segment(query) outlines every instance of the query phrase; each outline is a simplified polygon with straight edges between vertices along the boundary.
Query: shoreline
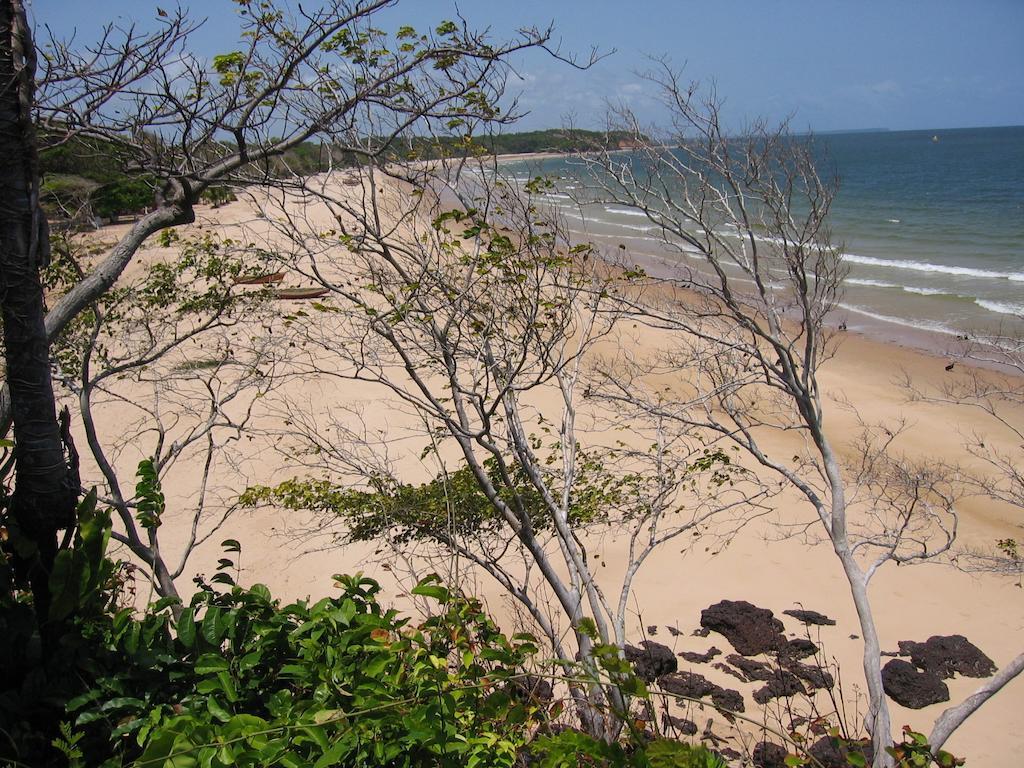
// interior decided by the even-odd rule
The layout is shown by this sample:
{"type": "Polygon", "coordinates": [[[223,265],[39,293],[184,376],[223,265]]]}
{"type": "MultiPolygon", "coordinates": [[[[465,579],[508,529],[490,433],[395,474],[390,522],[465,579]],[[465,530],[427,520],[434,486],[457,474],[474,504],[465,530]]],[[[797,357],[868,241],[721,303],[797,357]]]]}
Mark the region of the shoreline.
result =
{"type": "MultiPolygon", "coordinates": [[[[929,298],[931,310],[922,316],[900,316],[900,309],[909,301],[920,301],[928,292],[913,288],[906,289],[912,295],[902,302],[898,296],[884,293],[884,287],[872,289],[873,280],[852,276],[829,322],[834,329],[863,335],[881,342],[917,350],[939,357],[957,358],[956,348],[968,341],[981,343],[1004,334],[1014,335],[1024,332],[1024,315],[1003,311],[996,317],[986,314],[984,300],[966,297],[983,308],[963,318],[964,328],[935,319],[945,310],[939,302],[953,298],[966,298],[953,293],[936,292],[934,300],[929,298]]],[[[673,267],[673,256],[667,251],[656,253],[642,248],[630,248],[630,256],[640,265],[655,264],[663,276],[668,278],[673,267]]],[[[574,155],[565,152],[549,152],[497,156],[497,166],[536,161],[571,159],[574,155]]],[[[592,241],[612,252],[615,236],[612,231],[574,234],[573,242],[592,241]]],[[[623,223],[599,218],[590,219],[591,224],[610,230],[620,229],[623,239],[631,238],[623,223]]],[[[851,254],[852,264],[856,269],[862,258],[851,254]]],[[[552,203],[552,212],[561,217],[558,203],[552,203]]],[[[988,368],[1003,370],[996,365],[979,365],[988,368]]],[[[891,288],[900,287],[896,285],[884,285],[891,288]]]]}

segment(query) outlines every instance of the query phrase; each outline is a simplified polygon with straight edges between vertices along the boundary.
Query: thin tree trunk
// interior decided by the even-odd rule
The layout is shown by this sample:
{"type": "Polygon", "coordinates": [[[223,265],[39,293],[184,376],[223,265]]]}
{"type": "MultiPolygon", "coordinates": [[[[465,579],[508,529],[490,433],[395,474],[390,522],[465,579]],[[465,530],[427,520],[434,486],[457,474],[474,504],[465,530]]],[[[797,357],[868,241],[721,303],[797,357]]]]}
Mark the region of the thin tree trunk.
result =
{"type": "Polygon", "coordinates": [[[10,513],[24,534],[38,545],[38,556],[30,567],[29,576],[40,624],[45,622],[50,603],[49,574],[57,548],[57,531],[73,525],[78,489],[69,476],[51,382],[43,294],[39,272],[49,251],[45,220],[39,208],[36,148],[31,116],[34,74],[34,51],[23,5],[20,0],[0,0],[0,157],[4,158],[0,168],[0,290],[6,359],[6,370],[15,434],[15,484],[10,513]]]}

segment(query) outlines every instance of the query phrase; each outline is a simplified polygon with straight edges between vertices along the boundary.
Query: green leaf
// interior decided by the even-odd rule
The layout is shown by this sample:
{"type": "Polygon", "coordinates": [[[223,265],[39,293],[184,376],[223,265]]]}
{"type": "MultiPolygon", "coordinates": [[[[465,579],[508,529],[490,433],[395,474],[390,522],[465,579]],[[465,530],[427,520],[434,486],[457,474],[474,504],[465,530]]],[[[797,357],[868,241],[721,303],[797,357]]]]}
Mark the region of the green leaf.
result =
{"type": "Polygon", "coordinates": [[[196,636],[196,628],[193,609],[190,607],[184,610],[178,620],[177,625],[177,633],[178,639],[185,647],[190,649],[194,647],[196,636]]]}

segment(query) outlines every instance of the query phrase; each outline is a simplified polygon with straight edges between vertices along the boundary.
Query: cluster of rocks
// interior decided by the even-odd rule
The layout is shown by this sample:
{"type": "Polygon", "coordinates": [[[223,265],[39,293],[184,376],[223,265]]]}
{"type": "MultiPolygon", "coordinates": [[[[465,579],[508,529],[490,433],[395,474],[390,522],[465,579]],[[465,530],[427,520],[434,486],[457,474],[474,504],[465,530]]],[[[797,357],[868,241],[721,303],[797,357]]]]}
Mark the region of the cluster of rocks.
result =
{"type": "MultiPolygon", "coordinates": [[[[683,651],[676,655],[668,646],[649,640],[625,648],[626,659],[631,662],[637,675],[649,683],[656,683],[663,691],[692,700],[707,701],[721,712],[745,712],[745,700],[739,690],[722,687],[696,672],[679,670],[679,657],[690,664],[707,664],[745,684],[762,684],[751,693],[753,700],[763,706],[775,698],[808,695],[816,689],[833,689],[836,680],[824,665],[803,661],[818,654],[819,647],[807,637],[787,638],[784,624],[769,610],[744,601],[723,600],[701,611],[700,627],[691,634],[705,638],[712,632],[722,635],[736,652],[725,654],[713,645],[705,652],[683,651]],[[768,661],[752,657],[765,656],[768,661]]],[[[961,635],[931,637],[925,642],[903,641],[882,670],[884,691],[897,703],[914,709],[949,700],[949,692],[944,680],[958,674],[971,677],[988,677],[997,670],[991,659],[961,635]]],[[[825,736],[808,750],[816,763],[828,768],[848,766],[847,750],[859,752],[856,762],[871,762],[870,743],[858,742],[838,748],[825,736]]],[[[786,746],[766,741],[757,744],[749,758],[760,768],[783,768],[787,754],[786,746]]],[[[800,608],[782,612],[807,627],[836,626],[836,621],[821,613],[800,608]]],[[[671,726],[680,736],[696,736],[699,728],[693,721],[664,713],[665,727],[671,726]]],[[[720,740],[710,732],[711,720],[702,737],[717,746],[720,740]]],[[[677,627],[666,627],[672,637],[683,636],[677,627]]]]}
{"type": "Polygon", "coordinates": [[[948,687],[943,680],[952,678],[956,674],[977,678],[992,676],[997,667],[987,655],[961,635],[931,637],[925,642],[902,641],[898,643],[900,656],[910,659],[894,658],[882,668],[883,688],[888,696],[901,705],[914,710],[934,704],[948,701],[950,697],[948,687]]]}

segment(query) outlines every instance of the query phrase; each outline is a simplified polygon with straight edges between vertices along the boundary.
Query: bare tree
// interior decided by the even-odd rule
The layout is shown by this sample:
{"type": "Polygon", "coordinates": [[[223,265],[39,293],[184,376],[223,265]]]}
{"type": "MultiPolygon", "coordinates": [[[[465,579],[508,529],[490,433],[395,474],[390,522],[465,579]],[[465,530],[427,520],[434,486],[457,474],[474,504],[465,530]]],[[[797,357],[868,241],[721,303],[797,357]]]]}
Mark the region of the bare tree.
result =
{"type": "MultiPolygon", "coordinates": [[[[653,281],[679,292],[660,301],[624,299],[644,324],[677,335],[676,346],[652,360],[609,365],[599,395],[610,402],[716,434],[742,448],[753,459],[799,492],[814,510],[817,528],[829,540],[850,586],[864,641],[863,666],[869,701],[864,723],[872,738],[875,766],[891,765],[892,736],[888,705],[882,682],[879,640],[869,594],[870,579],[888,562],[904,563],[931,559],[950,551],[957,527],[956,500],[962,492],[937,469],[911,463],[894,449],[901,429],[863,423],[851,443],[837,445],[826,430],[826,414],[816,374],[835,348],[827,319],[839,298],[845,271],[839,249],[832,244],[827,218],[836,190],[834,175],[821,175],[811,142],[759,122],[731,134],[722,123],[720,100],[683,83],[665,63],[651,76],[673,121],[666,135],[643,129],[628,108],[613,111],[611,127],[632,132],[634,151],[625,154],[597,150],[577,158],[589,186],[579,201],[585,215],[587,204],[613,202],[643,212],[675,255],[675,265],[652,265],[653,281]],[[653,372],[674,372],[682,377],[675,397],[651,390],[648,381],[653,372]],[[795,450],[769,453],[764,446],[765,435],[773,433],[796,439],[795,450]]],[[[948,731],[1021,670],[1019,657],[978,694],[941,719],[936,729],[936,750],[945,741],[948,731]]]]}
{"type": "Polygon", "coordinates": [[[360,380],[380,385],[424,427],[419,443],[438,456],[439,474],[418,487],[396,473],[363,428],[354,429],[349,413],[323,406],[305,417],[298,402],[285,405],[293,441],[289,457],[314,475],[250,491],[247,499],[320,511],[336,538],[390,541],[403,552],[443,549],[487,573],[513,598],[546,639],[564,673],[581,669],[595,684],[570,684],[581,722],[595,735],[615,739],[628,710],[629,696],[614,686],[600,687],[599,652],[620,653],[625,644],[634,577],[655,548],[724,517],[723,536],[732,530],[727,522],[765,496],[723,452],[660,418],[634,419],[593,409],[585,359],[612,332],[617,316],[612,298],[620,280],[592,260],[589,247],[570,247],[557,221],[542,211],[539,187],[522,189],[498,177],[493,163],[462,161],[405,170],[420,183],[384,185],[370,172],[345,196],[326,186],[311,191],[327,210],[318,218],[312,205],[282,205],[267,215],[292,242],[287,264],[329,292],[302,327],[304,350],[291,360],[306,376],[360,380]],[[599,533],[626,538],[629,558],[612,591],[597,577],[599,533]]]}
{"type": "MultiPolygon", "coordinates": [[[[151,24],[108,25],[96,43],[83,46],[74,41],[52,39],[47,43],[35,99],[24,104],[46,146],[63,144],[117,158],[125,172],[152,178],[155,203],[46,314],[46,335],[52,342],[76,316],[115,284],[142,244],[157,231],[194,221],[194,204],[213,186],[282,183],[290,174],[281,157],[315,137],[329,143],[329,160],[368,161],[394,151],[399,139],[433,119],[449,125],[464,120],[508,121],[516,118],[515,104],[499,107],[511,54],[531,48],[549,49],[550,30],[522,29],[511,42],[495,42],[461,22],[447,21],[424,33],[405,26],[389,34],[373,26],[380,12],[396,0],[332,0],[314,10],[287,2],[271,5],[244,0],[238,4],[237,48],[207,59],[189,49],[198,25],[182,10],[160,13],[151,24]]],[[[9,392],[0,393],[0,424],[9,425],[11,410],[9,392]]]]}
{"type": "MultiPolygon", "coordinates": [[[[274,387],[277,340],[251,333],[266,320],[272,294],[266,289],[250,289],[239,283],[264,271],[258,251],[244,243],[207,234],[183,240],[171,235],[164,240],[174,256],[157,258],[99,298],[67,327],[52,348],[56,376],[81,418],[88,449],[99,476],[83,475],[83,489],[98,484],[100,501],[110,506],[121,522],[112,538],[125,545],[146,567],[160,597],[179,597],[174,580],[183,573],[190,554],[220,527],[233,505],[216,501],[211,476],[216,465],[224,471],[231,460],[229,444],[238,440],[252,420],[254,403],[274,387]],[[141,461],[140,473],[151,472],[155,493],[166,476],[181,464],[201,467],[191,510],[183,522],[190,529],[179,552],[169,552],[159,544],[162,509],[147,508],[145,500],[129,483],[141,461]]],[[[77,243],[64,237],[56,243],[54,263],[47,272],[51,294],[60,295],[84,273],[77,243]]]]}

